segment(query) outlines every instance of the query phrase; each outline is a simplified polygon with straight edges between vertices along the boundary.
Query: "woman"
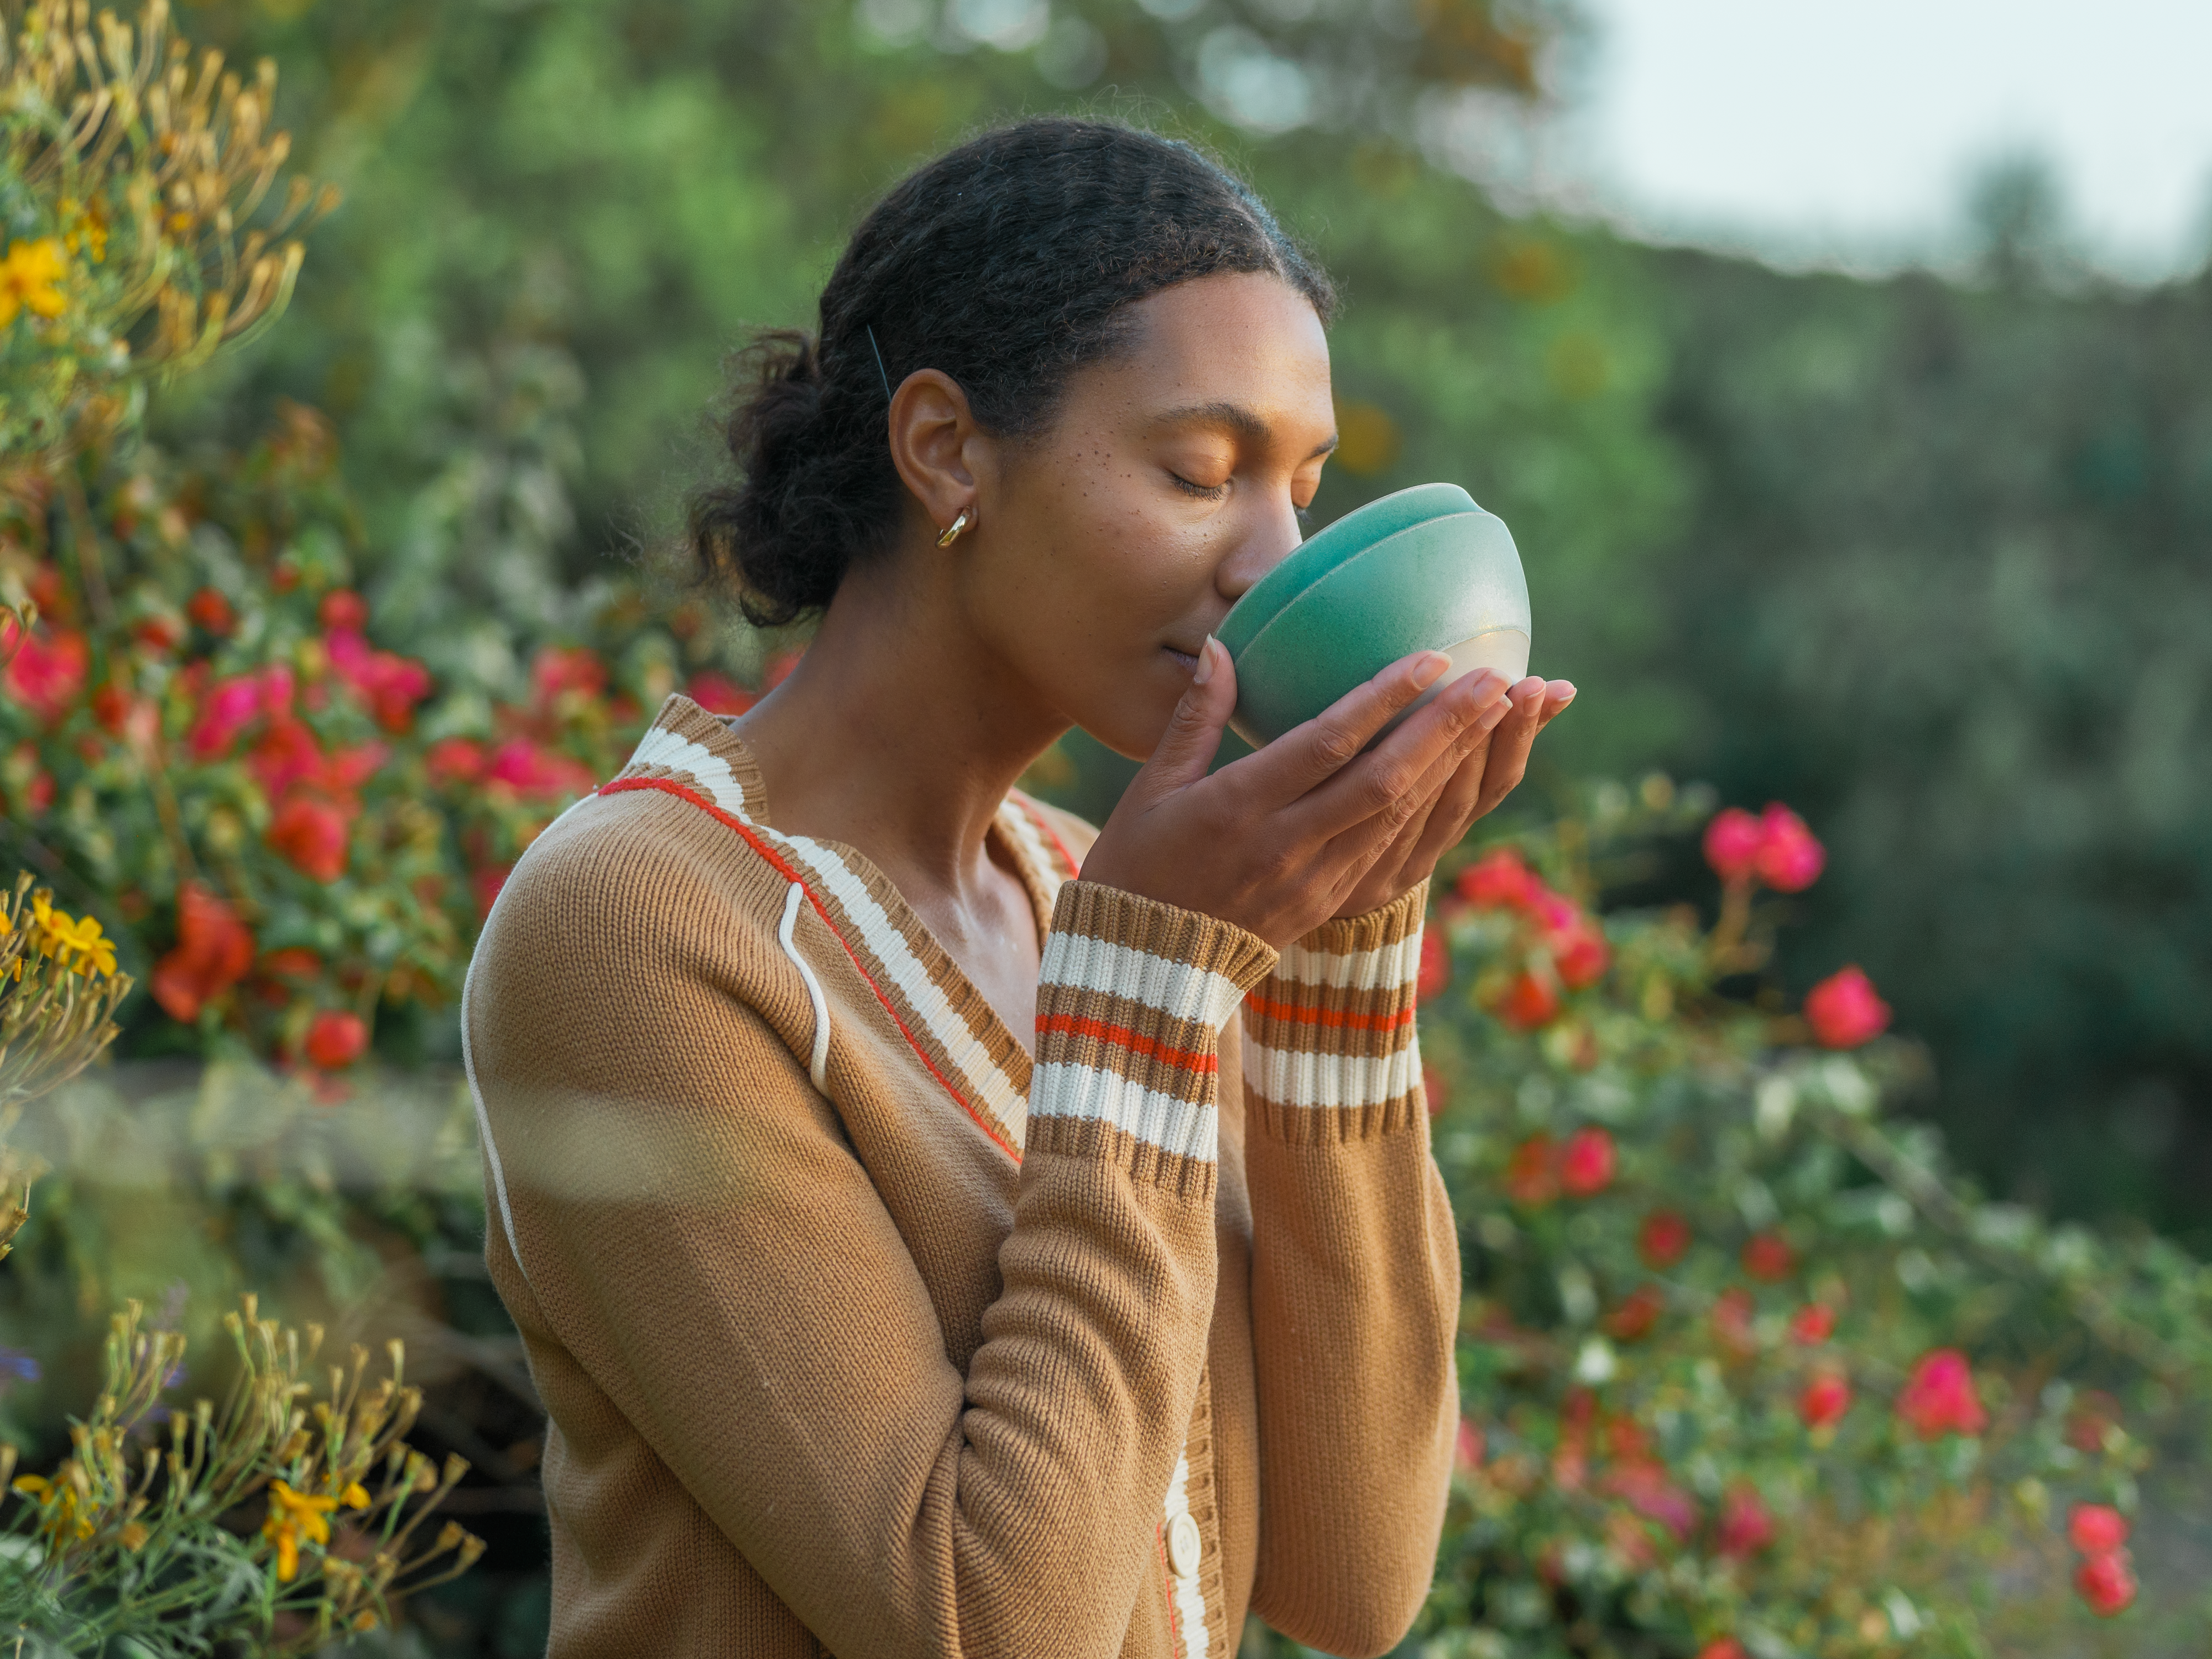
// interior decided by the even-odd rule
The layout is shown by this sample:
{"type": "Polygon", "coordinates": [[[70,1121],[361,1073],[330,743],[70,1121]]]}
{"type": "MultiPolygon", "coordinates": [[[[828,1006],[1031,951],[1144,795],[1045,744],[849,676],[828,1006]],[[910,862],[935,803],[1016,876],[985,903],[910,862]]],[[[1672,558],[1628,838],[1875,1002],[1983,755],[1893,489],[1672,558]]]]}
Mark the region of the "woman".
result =
{"type": "Polygon", "coordinates": [[[1407,659],[1259,754],[1206,775],[1236,690],[1214,628],[1238,595],[1291,548],[1334,440],[1325,283],[1244,187],[1188,149],[1115,126],[1048,119],[987,135],[915,173],[868,216],[823,290],[818,338],[770,337],[729,428],[740,482],[700,501],[693,531],[708,574],[734,580],[756,621],[821,614],[806,657],[778,690],[733,724],[672,697],[623,773],[545,831],[508,880],[477,952],[464,1019],[495,1216],[487,1252],[551,1417],[543,1468],[554,1545],[553,1654],[1228,1656],[1248,1611],[1330,1653],[1381,1653],[1407,1627],[1428,1586],[1455,1434],[1456,1239],[1428,1148],[1411,1008],[1425,879],[1439,854],[1518,780],[1536,731],[1573,693],[1564,683],[1458,680],[1369,750],[1367,741],[1441,673],[1437,653],[1407,659]],[[1021,796],[1014,781],[1071,724],[1146,763],[1101,831],[1021,796]]]}

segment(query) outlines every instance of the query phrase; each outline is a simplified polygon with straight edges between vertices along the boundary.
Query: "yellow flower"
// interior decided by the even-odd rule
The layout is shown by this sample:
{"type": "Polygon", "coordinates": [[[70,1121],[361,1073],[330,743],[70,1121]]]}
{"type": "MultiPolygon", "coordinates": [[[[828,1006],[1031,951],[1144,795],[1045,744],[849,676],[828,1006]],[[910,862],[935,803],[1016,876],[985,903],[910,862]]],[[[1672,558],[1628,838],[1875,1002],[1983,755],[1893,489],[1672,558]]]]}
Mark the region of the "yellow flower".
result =
{"type": "Polygon", "coordinates": [[[112,976],[117,964],[114,940],[105,937],[100,921],[88,915],[80,921],[52,907],[49,895],[40,893],[33,896],[33,915],[43,953],[81,975],[112,976]]]}
{"type": "Polygon", "coordinates": [[[108,224],[100,204],[81,204],[66,197],[58,203],[58,212],[70,227],[63,240],[70,253],[84,253],[95,264],[103,262],[108,237],[108,224]]]}
{"type": "Polygon", "coordinates": [[[52,237],[12,241],[4,258],[0,259],[0,328],[11,324],[20,311],[27,308],[40,317],[52,318],[61,314],[67,302],[57,285],[67,271],[67,261],[60,240],[52,237]]]}
{"type": "Polygon", "coordinates": [[[356,1481],[348,1485],[340,1495],[340,1500],[346,1507],[356,1510],[364,1510],[369,1507],[372,1501],[368,1493],[362,1483],[356,1481]]]}
{"type": "Polygon", "coordinates": [[[76,1493],[67,1483],[58,1486],[46,1477],[23,1474],[12,1482],[13,1490],[38,1502],[43,1512],[40,1529],[58,1538],[65,1531],[80,1540],[90,1538],[96,1529],[91,1517],[78,1515],[76,1493]]]}
{"type": "Polygon", "coordinates": [[[288,1583],[297,1576],[300,1546],[302,1540],[325,1547],[331,1538],[327,1516],[339,1503],[337,1497],[298,1493],[282,1480],[272,1482],[262,1535],[276,1547],[278,1580],[288,1583]]]}
{"type": "Polygon", "coordinates": [[[126,1524],[119,1530],[118,1540],[126,1550],[134,1553],[143,1548],[149,1535],[149,1528],[141,1522],[133,1522],[126,1524]]]}

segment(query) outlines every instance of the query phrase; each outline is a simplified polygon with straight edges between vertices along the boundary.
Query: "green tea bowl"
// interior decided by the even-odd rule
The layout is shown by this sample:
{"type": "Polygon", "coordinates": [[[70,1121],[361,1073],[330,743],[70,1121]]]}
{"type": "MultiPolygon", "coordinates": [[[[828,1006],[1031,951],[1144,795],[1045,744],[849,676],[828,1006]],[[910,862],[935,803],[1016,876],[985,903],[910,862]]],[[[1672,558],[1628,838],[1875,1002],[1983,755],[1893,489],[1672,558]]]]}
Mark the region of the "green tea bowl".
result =
{"type": "Polygon", "coordinates": [[[1532,636],[1530,601],[1517,550],[1503,520],[1483,510],[1457,485],[1439,483],[1414,487],[1377,499],[1339,519],[1295,549],[1237,601],[1217,632],[1234,662],[1239,697],[1231,728],[1257,748],[1315,716],[1394,661],[1416,652],[1437,649],[1450,656],[1452,666],[1400,720],[1466,673],[1492,668],[1510,684],[1526,675],[1532,636]]]}

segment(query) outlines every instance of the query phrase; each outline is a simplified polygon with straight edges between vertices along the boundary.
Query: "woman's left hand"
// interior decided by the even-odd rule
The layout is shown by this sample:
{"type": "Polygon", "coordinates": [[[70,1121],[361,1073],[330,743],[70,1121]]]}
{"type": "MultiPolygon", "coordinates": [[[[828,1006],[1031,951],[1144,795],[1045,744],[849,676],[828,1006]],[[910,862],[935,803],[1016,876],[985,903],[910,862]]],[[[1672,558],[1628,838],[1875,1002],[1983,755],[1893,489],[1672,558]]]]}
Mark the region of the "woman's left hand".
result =
{"type": "Polygon", "coordinates": [[[1443,854],[1458,843],[1472,823],[1498,805],[1522,781],[1536,735],[1563,711],[1577,693],[1571,683],[1529,677],[1507,690],[1510,712],[1455,766],[1448,760],[1439,763],[1420,786],[1426,800],[1423,810],[1413,813],[1337,913],[1338,920],[1357,916],[1393,902],[1431,876],[1443,854]]]}

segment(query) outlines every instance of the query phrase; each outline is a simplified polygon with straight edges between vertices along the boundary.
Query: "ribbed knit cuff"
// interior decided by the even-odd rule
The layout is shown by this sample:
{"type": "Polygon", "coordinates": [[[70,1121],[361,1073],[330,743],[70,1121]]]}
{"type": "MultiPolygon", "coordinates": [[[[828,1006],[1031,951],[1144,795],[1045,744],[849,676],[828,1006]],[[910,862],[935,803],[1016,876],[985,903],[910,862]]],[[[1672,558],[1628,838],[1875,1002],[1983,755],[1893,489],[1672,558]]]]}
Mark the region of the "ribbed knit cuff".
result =
{"type": "Polygon", "coordinates": [[[1415,1018],[1426,883],[1395,902],[1362,916],[1327,923],[1283,952],[1275,970],[1246,1002],[1244,1072],[1261,1127],[1294,1140],[1365,1133],[1419,1118],[1419,1060],[1415,1018]]]}
{"type": "Polygon", "coordinates": [[[1263,941],[1230,923],[1080,879],[1061,887],[1042,956],[1037,1000],[1036,1059],[1030,1089],[1029,1145],[1054,1145],[1057,1126],[1104,1124],[1158,1152],[1211,1164],[1216,1156],[1218,1034],[1249,990],[1274,966],[1275,954],[1263,941]]]}

